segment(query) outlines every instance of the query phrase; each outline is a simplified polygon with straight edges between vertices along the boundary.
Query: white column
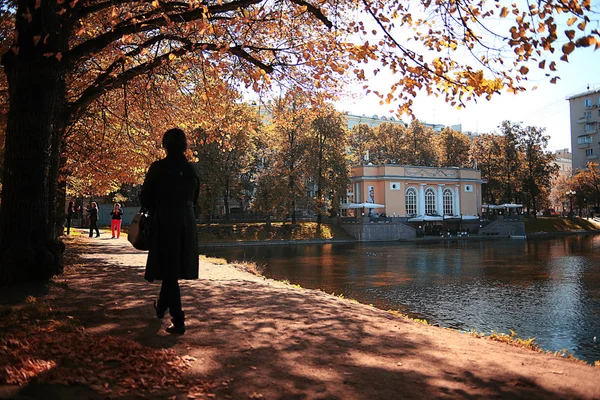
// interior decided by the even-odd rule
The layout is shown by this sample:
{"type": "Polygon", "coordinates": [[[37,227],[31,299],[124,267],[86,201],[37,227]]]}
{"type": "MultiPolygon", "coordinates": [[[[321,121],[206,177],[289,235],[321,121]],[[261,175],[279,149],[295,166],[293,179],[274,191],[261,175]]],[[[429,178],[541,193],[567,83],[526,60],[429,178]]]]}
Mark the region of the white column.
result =
{"type": "Polygon", "coordinates": [[[425,193],[424,188],[425,184],[420,184],[419,193],[419,200],[417,206],[417,214],[420,215],[425,215],[425,193]]]}
{"type": "Polygon", "coordinates": [[[437,214],[441,216],[445,215],[444,214],[443,207],[443,188],[444,184],[438,184],[437,204],[437,214]]]}
{"type": "Polygon", "coordinates": [[[354,201],[355,203],[359,203],[361,202],[360,189],[360,183],[356,182],[358,183],[355,183],[355,197],[354,201]]]}
{"type": "Polygon", "coordinates": [[[459,186],[457,183],[455,192],[454,213],[456,215],[462,215],[460,208],[460,184],[459,186]]]}

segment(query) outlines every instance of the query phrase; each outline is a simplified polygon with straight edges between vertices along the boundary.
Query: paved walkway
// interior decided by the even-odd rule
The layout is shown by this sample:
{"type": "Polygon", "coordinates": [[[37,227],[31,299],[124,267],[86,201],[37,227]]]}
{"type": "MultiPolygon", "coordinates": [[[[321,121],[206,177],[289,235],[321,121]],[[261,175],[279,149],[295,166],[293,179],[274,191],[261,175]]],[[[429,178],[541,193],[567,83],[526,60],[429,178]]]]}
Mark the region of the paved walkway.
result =
{"type": "MultiPolygon", "coordinates": [[[[188,318],[188,332],[183,336],[170,336],[163,331],[167,321],[156,320],[151,304],[160,286],[145,282],[142,276],[147,253],[134,250],[124,238],[116,240],[105,234],[99,239],[79,238],[79,244],[66,249],[77,268],[63,277],[65,285],[54,287],[48,295],[62,310],[76,312],[88,332],[125,337],[154,348],[171,348],[181,355],[191,356],[191,367],[186,373],[187,378],[218,383],[211,390],[211,398],[226,399],[431,399],[435,398],[570,399],[600,399],[600,369],[579,363],[396,317],[384,311],[312,290],[301,289],[248,274],[228,265],[217,265],[202,261],[199,280],[182,283],[183,304],[188,318]]],[[[175,398],[186,399],[188,394],[180,393],[175,398]]]]}

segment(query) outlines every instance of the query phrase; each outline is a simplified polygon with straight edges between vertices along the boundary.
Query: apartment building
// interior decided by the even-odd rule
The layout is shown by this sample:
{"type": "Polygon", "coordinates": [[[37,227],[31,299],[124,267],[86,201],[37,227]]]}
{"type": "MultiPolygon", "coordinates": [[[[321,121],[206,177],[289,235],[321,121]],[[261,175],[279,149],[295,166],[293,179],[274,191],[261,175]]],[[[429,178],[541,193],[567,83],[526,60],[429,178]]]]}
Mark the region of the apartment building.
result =
{"type": "Polygon", "coordinates": [[[559,167],[558,174],[559,176],[563,176],[569,179],[572,175],[572,163],[573,165],[572,157],[572,153],[566,148],[564,149],[556,150],[554,154],[556,158],[555,164],[559,167]]]}
{"type": "Polygon", "coordinates": [[[570,110],[571,141],[572,157],[572,166],[574,172],[579,169],[585,169],[589,162],[593,162],[598,163],[600,151],[600,136],[598,133],[600,117],[600,89],[587,91],[567,98],[569,102],[570,110]]]}

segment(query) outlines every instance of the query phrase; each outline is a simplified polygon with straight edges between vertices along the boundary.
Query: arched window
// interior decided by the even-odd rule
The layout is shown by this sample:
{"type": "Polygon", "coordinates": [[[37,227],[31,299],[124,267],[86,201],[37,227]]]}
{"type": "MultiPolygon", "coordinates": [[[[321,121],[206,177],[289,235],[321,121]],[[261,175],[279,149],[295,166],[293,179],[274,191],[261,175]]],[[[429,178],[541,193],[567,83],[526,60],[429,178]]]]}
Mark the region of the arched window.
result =
{"type": "Polygon", "coordinates": [[[432,188],[428,188],[425,192],[425,214],[428,215],[433,215],[437,214],[436,207],[436,197],[435,190],[432,188]]]}
{"type": "Polygon", "coordinates": [[[444,215],[454,215],[453,205],[454,201],[454,197],[452,189],[448,188],[446,188],[443,192],[443,209],[444,215]]]}
{"type": "Polygon", "coordinates": [[[406,215],[408,216],[412,216],[416,215],[417,211],[417,193],[415,189],[414,188],[410,188],[406,190],[406,215]]]}

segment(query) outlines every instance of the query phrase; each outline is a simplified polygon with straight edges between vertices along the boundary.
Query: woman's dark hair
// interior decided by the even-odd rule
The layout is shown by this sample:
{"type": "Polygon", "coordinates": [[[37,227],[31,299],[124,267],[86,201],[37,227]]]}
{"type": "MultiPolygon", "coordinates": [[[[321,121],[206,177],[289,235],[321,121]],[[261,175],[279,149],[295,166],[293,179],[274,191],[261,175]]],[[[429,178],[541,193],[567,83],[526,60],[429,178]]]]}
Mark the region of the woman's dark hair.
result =
{"type": "Polygon", "coordinates": [[[186,137],[184,131],[178,128],[174,128],[165,132],[162,141],[162,145],[166,150],[168,154],[175,154],[184,153],[187,148],[187,142],[186,137]]]}

